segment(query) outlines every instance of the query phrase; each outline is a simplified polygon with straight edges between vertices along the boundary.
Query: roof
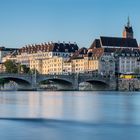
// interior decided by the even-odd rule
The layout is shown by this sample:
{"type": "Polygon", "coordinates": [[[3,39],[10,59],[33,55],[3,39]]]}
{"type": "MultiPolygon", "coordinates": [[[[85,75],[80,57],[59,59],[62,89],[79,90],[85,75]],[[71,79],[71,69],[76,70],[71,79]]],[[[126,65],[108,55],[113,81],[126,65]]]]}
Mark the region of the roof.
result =
{"type": "Polygon", "coordinates": [[[98,48],[102,47],[101,46],[100,39],[95,39],[93,43],[91,45],[89,49],[98,48]]]}
{"type": "Polygon", "coordinates": [[[77,51],[75,52],[71,58],[72,59],[76,59],[79,58],[77,59],[82,58],[86,55],[87,55],[88,50],[86,50],[88,49],[84,47],[82,48],[81,48],[77,51]]]}
{"type": "Polygon", "coordinates": [[[138,44],[136,40],[136,39],[127,38],[123,38],[111,37],[100,37],[101,43],[102,46],[106,46],[119,47],[125,47],[134,48],[138,48],[138,44]]]}
{"type": "Polygon", "coordinates": [[[95,49],[91,49],[88,53],[88,56],[91,57],[91,56],[94,57],[100,58],[104,52],[104,49],[106,48],[93,48],[95,49]]]}
{"type": "Polygon", "coordinates": [[[30,45],[23,47],[19,50],[19,53],[25,53],[23,52],[30,53],[37,53],[38,51],[45,52],[64,52],[73,53],[77,51],[78,49],[78,45],[75,43],[52,43],[53,42],[46,44],[46,43],[38,45],[30,45]]]}

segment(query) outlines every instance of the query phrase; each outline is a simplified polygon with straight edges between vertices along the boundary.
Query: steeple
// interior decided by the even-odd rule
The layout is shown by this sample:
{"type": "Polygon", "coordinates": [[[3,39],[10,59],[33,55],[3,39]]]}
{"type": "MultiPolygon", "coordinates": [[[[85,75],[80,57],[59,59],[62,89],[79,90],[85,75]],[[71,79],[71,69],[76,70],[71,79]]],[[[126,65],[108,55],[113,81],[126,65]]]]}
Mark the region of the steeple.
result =
{"type": "Polygon", "coordinates": [[[123,36],[125,38],[129,38],[133,39],[133,29],[131,25],[130,24],[130,18],[128,17],[127,25],[124,27],[123,36]]]}
{"type": "Polygon", "coordinates": [[[130,26],[130,19],[128,15],[127,27],[129,28],[130,26]]]}

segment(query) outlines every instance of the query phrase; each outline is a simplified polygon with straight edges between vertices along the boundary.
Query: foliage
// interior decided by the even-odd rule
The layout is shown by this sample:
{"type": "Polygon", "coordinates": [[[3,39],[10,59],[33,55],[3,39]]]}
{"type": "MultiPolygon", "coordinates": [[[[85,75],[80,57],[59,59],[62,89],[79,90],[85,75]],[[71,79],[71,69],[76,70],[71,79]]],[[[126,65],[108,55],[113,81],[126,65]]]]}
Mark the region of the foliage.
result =
{"type": "Polygon", "coordinates": [[[6,68],[6,72],[9,73],[30,73],[30,68],[25,65],[18,64],[13,61],[9,60],[7,60],[4,64],[6,68]]]}
{"type": "Polygon", "coordinates": [[[30,68],[25,65],[19,65],[19,72],[22,73],[29,73],[30,69],[30,68]]]}
{"type": "Polygon", "coordinates": [[[11,61],[12,60],[8,60],[4,63],[6,70],[6,72],[9,73],[17,73],[18,72],[18,68],[15,62],[11,61]]]}

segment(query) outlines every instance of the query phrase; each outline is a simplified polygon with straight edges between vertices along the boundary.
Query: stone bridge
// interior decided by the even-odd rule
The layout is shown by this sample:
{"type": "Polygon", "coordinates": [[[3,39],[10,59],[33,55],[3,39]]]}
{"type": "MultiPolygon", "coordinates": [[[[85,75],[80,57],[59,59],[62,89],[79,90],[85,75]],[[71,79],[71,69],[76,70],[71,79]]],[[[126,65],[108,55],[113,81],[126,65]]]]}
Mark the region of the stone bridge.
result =
{"type": "Polygon", "coordinates": [[[81,73],[77,74],[59,75],[45,75],[39,74],[35,75],[27,74],[16,74],[4,73],[0,73],[0,79],[6,79],[14,81],[19,84],[27,85],[31,87],[31,88],[35,88],[43,81],[49,80],[57,82],[57,83],[63,85],[61,86],[67,85],[70,89],[74,90],[78,90],[79,88],[79,84],[85,82],[92,83],[96,83],[101,84],[99,83],[106,85],[108,88],[108,90],[115,90],[116,88],[116,82],[115,78],[111,77],[105,77],[97,73],[81,73]]]}

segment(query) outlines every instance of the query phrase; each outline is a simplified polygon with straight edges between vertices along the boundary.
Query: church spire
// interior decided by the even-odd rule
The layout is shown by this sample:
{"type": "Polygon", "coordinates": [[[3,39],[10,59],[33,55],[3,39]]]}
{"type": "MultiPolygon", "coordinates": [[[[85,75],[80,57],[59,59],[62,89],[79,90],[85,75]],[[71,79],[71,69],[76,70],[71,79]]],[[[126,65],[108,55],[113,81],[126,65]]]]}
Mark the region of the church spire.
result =
{"type": "Polygon", "coordinates": [[[127,27],[129,28],[130,26],[130,19],[128,15],[127,27]]]}

